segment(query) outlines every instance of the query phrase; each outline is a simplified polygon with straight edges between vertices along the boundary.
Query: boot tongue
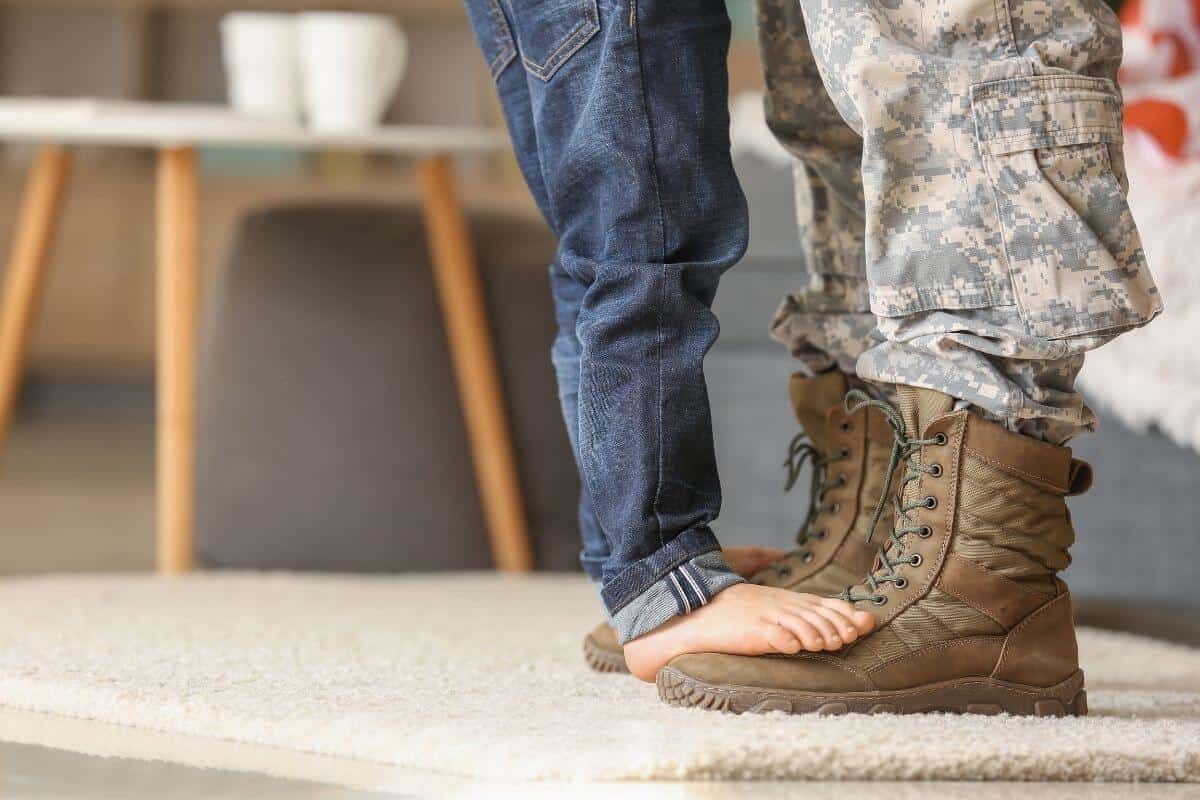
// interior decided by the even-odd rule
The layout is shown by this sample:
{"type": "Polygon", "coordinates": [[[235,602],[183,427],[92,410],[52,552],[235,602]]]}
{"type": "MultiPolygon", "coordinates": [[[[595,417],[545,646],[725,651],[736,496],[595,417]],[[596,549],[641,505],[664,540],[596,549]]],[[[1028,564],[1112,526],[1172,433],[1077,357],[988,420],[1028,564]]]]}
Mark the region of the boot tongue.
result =
{"type": "Polygon", "coordinates": [[[841,404],[847,391],[847,382],[845,377],[840,371],[834,370],[814,377],[808,377],[799,373],[793,374],[789,382],[789,394],[798,420],[818,451],[823,454],[829,452],[829,432],[827,422],[827,414],[831,407],[841,404]]]}
{"type": "MultiPolygon", "coordinates": [[[[926,428],[932,420],[952,410],[956,400],[948,395],[929,389],[901,385],[897,385],[897,405],[905,424],[907,436],[911,439],[921,438],[926,428]]],[[[919,488],[915,480],[905,487],[903,501],[907,503],[915,500],[919,488]]],[[[913,461],[920,462],[922,457],[919,450],[913,455],[913,461]]]]}
{"type": "Polygon", "coordinates": [[[954,397],[929,389],[901,385],[897,385],[897,400],[900,413],[905,423],[908,438],[921,438],[925,428],[933,419],[951,411],[955,402],[954,397]]]}
{"type": "MultiPolygon", "coordinates": [[[[896,406],[905,424],[907,437],[911,439],[920,438],[926,426],[934,419],[953,410],[955,398],[933,390],[903,385],[896,385],[896,406]]],[[[888,503],[874,533],[874,542],[887,548],[893,546],[887,541],[888,533],[898,521],[891,511],[891,493],[900,490],[896,480],[891,483],[888,503]]],[[[903,502],[912,502],[919,491],[915,481],[905,486],[903,502]]],[[[864,581],[849,588],[850,594],[864,595],[869,593],[869,585],[864,581]]],[[[871,568],[872,573],[880,567],[878,557],[871,568]]],[[[907,468],[902,461],[899,471],[902,476],[907,468]]],[[[914,460],[920,461],[920,451],[914,454],[914,460]]]]}

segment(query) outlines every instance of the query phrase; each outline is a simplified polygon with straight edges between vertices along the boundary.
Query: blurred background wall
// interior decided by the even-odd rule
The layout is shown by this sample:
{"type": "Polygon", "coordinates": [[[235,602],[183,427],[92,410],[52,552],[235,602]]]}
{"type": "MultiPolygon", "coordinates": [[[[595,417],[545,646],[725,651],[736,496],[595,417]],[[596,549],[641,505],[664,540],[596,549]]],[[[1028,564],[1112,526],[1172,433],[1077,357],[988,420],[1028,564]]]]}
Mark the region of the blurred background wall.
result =
{"type": "MultiPolygon", "coordinates": [[[[41,319],[33,338],[30,368],[35,376],[147,378],[153,361],[153,307],[153,162],[149,155],[110,150],[84,151],[73,178],[53,259],[41,319]],[[96,302],[109,295],[120,302],[96,302]]],[[[206,102],[225,102],[218,21],[230,7],[255,8],[256,4],[197,2],[170,4],[92,0],[0,2],[0,94],[14,95],[206,102]]],[[[402,194],[411,187],[405,162],[367,163],[343,154],[314,159],[287,153],[223,153],[206,153],[201,235],[203,264],[209,275],[218,264],[235,220],[248,207],[296,196],[347,194],[402,194]]],[[[475,124],[494,119],[493,95],[460,4],[452,0],[419,0],[362,5],[394,10],[411,40],[410,67],[388,113],[389,120],[475,124]]],[[[6,145],[0,175],[0,220],[14,220],[29,149],[6,145]]],[[[258,4],[279,9],[339,6],[335,4],[277,3],[258,4]]],[[[4,224],[1,245],[8,247],[9,226],[4,224]]]]}

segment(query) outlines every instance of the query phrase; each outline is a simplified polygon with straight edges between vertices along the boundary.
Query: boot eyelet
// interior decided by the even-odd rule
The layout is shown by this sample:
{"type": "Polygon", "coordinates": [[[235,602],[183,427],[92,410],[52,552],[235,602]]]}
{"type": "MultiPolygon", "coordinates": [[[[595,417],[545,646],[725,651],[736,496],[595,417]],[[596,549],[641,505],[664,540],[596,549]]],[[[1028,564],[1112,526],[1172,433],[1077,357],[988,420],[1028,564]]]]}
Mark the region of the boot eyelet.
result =
{"type": "Polygon", "coordinates": [[[887,597],[882,595],[878,595],[872,598],[872,603],[877,606],[884,606],[887,602],[887,597]]]}
{"type": "Polygon", "coordinates": [[[893,581],[894,585],[897,589],[905,589],[908,585],[908,579],[903,577],[899,577],[893,581]]]}
{"type": "Polygon", "coordinates": [[[940,432],[935,435],[934,440],[935,444],[941,446],[945,446],[948,442],[948,437],[944,432],[940,432]]]}
{"type": "Polygon", "coordinates": [[[852,424],[848,421],[843,421],[840,425],[841,431],[847,433],[852,432],[853,428],[852,424]]]}
{"type": "Polygon", "coordinates": [[[837,479],[839,486],[845,486],[848,482],[848,476],[844,473],[840,473],[837,479]]]}
{"type": "Polygon", "coordinates": [[[803,557],[803,563],[811,563],[814,559],[814,555],[811,553],[806,553],[803,557]]]}
{"type": "Polygon", "coordinates": [[[932,464],[929,468],[929,473],[932,477],[936,478],[940,478],[943,473],[943,467],[939,464],[932,464]]]}
{"type": "Polygon", "coordinates": [[[849,448],[842,448],[840,456],[842,458],[848,458],[851,456],[851,452],[849,448]]]}
{"type": "Polygon", "coordinates": [[[933,531],[932,527],[928,525],[923,525],[917,533],[918,536],[923,539],[927,539],[932,535],[933,531]]]}
{"type": "Polygon", "coordinates": [[[841,502],[836,502],[832,504],[830,509],[832,514],[836,514],[840,512],[841,506],[841,502]]]}
{"type": "Polygon", "coordinates": [[[924,500],[924,506],[928,509],[933,509],[937,507],[938,503],[937,498],[931,495],[932,496],[927,496],[924,500]]]}
{"type": "Polygon", "coordinates": [[[792,573],[792,569],[786,566],[782,566],[777,569],[777,573],[780,577],[784,578],[788,578],[792,573]]]}
{"type": "Polygon", "coordinates": [[[813,534],[815,539],[822,540],[826,539],[827,535],[827,529],[820,529],[813,534]]]}
{"type": "Polygon", "coordinates": [[[914,567],[920,566],[923,562],[922,556],[918,553],[914,553],[909,560],[909,564],[914,567]]]}

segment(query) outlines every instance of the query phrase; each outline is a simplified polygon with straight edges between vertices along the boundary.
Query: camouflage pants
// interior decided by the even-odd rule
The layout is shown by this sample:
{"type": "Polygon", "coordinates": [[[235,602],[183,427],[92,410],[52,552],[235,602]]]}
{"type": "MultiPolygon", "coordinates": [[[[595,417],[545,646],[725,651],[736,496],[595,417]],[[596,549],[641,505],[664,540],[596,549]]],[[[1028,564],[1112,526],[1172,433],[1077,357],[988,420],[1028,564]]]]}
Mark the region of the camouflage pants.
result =
{"type": "Polygon", "coordinates": [[[1121,100],[1114,81],[1122,50],[1116,16],[1099,0],[757,0],[769,126],[795,158],[796,192],[806,284],[785,299],[773,324],[773,335],[788,346],[807,372],[837,367],[867,380],[932,388],[956,396],[1022,432],[1059,442],[1095,426],[1094,416],[1073,386],[1085,352],[1154,317],[1162,308],[1128,209],[1121,141],[1121,100]]]}

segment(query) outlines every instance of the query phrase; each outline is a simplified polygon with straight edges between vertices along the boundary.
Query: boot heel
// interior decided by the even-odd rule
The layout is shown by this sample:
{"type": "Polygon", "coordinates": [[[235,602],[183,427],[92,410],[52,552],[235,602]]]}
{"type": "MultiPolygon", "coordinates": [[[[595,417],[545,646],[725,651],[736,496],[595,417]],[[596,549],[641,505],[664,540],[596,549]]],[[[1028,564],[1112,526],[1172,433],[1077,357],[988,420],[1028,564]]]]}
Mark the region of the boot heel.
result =
{"type": "Polygon", "coordinates": [[[995,679],[980,681],[974,678],[948,682],[935,689],[927,687],[924,696],[912,695],[901,700],[902,711],[942,710],[952,712],[991,715],[1005,713],[1021,716],[1049,717],[1086,716],[1088,712],[1083,671],[1079,670],[1059,684],[1045,688],[1021,685],[995,679]]]}
{"type": "Polygon", "coordinates": [[[1041,717],[1074,716],[1086,716],[1088,712],[1086,693],[1083,672],[1081,670],[1057,686],[1045,690],[1053,695],[1033,701],[1032,715],[1041,717]]]}

